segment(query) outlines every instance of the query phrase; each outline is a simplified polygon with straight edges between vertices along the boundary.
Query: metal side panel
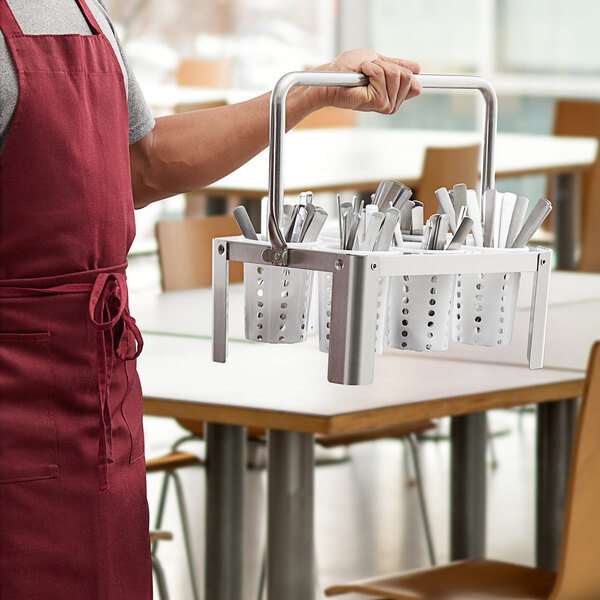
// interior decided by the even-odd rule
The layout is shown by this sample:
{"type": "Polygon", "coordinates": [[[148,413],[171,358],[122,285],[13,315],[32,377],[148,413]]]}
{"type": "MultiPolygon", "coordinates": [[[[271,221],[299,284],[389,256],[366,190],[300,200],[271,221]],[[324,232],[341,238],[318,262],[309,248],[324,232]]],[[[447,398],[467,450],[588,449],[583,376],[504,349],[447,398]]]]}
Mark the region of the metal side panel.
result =
{"type": "Polygon", "coordinates": [[[376,329],[376,323],[373,317],[376,313],[377,291],[377,284],[379,276],[379,266],[378,261],[367,256],[345,256],[341,254],[335,265],[332,284],[332,305],[328,376],[329,382],[350,385],[364,385],[373,383],[374,373],[374,349],[376,329]]]}
{"type": "Polygon", "coordinates": [[[213,240],[213,259],[212,282],[213,307],[212,320],[213,327],[212,346],[213,361],[223,363],[226,361],[228,350],[228,282],[229,278],[228,257],[228,243],[221,239],[217,238],[213,240]]]}
{"type": "Polygon", "coordinates": [[[552,254],[551,249],[540,253],[538,261],[538,269],[534,276],[534,280],[532,297],[530,319],[527,354],[530,369],[539,369],[543,367],[544,361],[545,343],[548,311],[552,254]]]}

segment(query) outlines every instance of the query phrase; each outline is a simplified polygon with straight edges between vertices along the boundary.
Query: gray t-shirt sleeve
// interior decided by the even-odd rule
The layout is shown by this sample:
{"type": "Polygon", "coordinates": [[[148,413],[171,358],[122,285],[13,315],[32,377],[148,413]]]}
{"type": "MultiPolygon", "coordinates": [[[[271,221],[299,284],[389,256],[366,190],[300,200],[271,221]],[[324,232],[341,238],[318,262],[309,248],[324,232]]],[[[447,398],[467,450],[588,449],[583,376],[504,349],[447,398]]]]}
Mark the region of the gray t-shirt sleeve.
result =
{"type": "Polygon", "coordinates": [[[121,57],[123,65],[127,74],[128,83],[127,87],[128,97],[129,125],[129,143],[133,144],[138,141],[146,135],[154,128],[155,122],[146,103],[141,89],[124,53],[121,43],[102,0],[97,0],[113,32],[121,57]]]}

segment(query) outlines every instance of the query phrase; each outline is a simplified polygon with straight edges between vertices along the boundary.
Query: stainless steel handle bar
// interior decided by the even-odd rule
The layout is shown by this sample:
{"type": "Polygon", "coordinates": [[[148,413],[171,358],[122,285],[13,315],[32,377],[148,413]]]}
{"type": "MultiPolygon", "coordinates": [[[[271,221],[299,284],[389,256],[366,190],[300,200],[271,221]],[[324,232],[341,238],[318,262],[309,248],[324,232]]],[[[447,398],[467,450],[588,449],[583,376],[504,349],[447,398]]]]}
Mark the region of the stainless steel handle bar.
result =
{"type": "MultiPolygon", "coordinates": [[[[368,84],[369,78],[361,73],[314,71],[299,71],[289,73],[280,78],[273,91],[271,99],[270,126],[269,183],[269,213],[268,226],[269,240],[274,251],[283,252],[287,246],[280,228],[280,218],[284,197],[283,170],[283,140],[285,133],[285,100],[290,88],[296,86],[322,86],[356,87],[368,84]]],[[[485,116],[482,167],[482,194],[486,190],[494,187],[494,157],[497,120],[497,98],[494,89],[489,81],[478,76],[461,75],[419,74],[415,76],[421,83],[424,88],[451,89],[471,89],[480,91],[485,101],[485,116]]]]}

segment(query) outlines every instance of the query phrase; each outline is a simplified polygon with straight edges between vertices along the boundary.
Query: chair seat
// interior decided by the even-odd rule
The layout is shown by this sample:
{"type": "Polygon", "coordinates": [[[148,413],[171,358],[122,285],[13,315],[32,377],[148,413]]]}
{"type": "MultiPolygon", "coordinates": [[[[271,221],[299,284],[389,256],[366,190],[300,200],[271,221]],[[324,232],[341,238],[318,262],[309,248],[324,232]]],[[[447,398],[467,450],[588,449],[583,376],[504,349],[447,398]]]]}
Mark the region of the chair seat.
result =
{"type": "Polygon", "coordinates": [[[400,438],[410,435],[417,434],[436,427],[432,421],[417,421],[419,422],[406,423],[368,429],[347,433],[324,435],[316,435],[315,439],[316,443],[325,448],[331,448],[350,445],[357,443],[387,438],[400,438]]]}
{"type": "Polygon", "coordinates": [[[151,544],[161,540],[173,540],[173,534],[168,531],[150,531],[150,540],[151,544]]]}
{"type": "Polygon", "coordinates": [[[146,460],[146,473],[152,473],[164,471],[171,471],[186,467],[195,466],[199,466],[203,464],[202,460],[197,456],[191,453],[175,451],[167,455],[157,458],[146,460]]]}
{"type": "Polygon", "coordinates": [[[472,560],[443,566],[359,581],[354,583],[332,587],[326,590],[326,596],[332,596],[347,593],[361,593],[389,600],[547,600],[552,590],[556,576],[553,572],[500,562],[483,560],[472,560]]]}

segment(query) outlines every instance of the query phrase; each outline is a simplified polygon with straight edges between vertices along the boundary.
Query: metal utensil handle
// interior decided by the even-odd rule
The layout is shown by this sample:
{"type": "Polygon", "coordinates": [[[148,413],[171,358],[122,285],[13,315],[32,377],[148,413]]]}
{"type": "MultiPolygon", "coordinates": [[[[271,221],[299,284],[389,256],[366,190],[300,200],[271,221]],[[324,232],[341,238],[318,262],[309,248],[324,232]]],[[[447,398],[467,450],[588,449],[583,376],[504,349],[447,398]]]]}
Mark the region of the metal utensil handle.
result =
{"type": "MultiPolygon", "coordinates": [[[[269,209],[268,228],[269,240],[274,251],[283,253],[287,247],[279,225],[284,196],[283,173],[282,165],[283,155],[283,140],[285,133],[285,101],[288,91],[294,86],[317,86],[356,87],[368,84],[369,78],[362,73],[315,71],[300,71],[289,73],[280,78],[273,91],[271,99],[270,122],[269,187],[269,209]]],[[[494,89],[489,81],[478,76],[461,75],[419,74],[415,76],[421,83],[424,88],[451,89],[471,89],[480,91],[485,101],[485,116],[482,167],[482,197],[484,191],[494,187],[494,159],[497,116],[497,98],[494,89]]]]}

